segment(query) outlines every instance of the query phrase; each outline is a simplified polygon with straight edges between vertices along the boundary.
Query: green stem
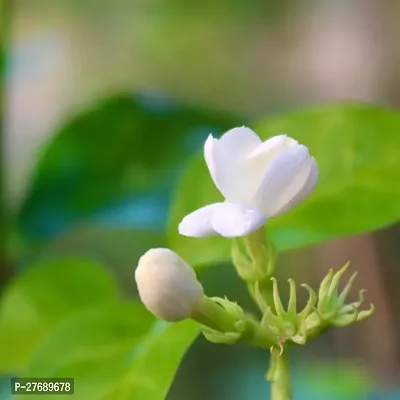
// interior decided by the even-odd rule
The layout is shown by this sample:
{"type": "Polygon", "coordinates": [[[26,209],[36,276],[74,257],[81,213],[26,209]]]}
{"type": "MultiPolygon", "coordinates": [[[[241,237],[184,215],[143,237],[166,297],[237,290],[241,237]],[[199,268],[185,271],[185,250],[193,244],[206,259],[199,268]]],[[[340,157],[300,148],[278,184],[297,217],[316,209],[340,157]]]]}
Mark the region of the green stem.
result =
{"type": "Polygon", "coordinates": [[[240,277],[246,282],[248,290],[251,296],[263,312],[265,311],[265,305],[274,310],[273,293],[273,286],[270,279],[274,271],[276,259],[276,251],[271,243],[266,242],[264,234],[264,227],[261,228],[242,238],[245,249],[245,254],[240,250],[240,242],[234,240],[232,250],[233,262],[237,270],[240,277]],[[256,292],[256,284],[258,287],[258,295],[256,292]]]}
{"type": "Polygon", "coordinates": [[[271,363],[270,368],[267,374],[267,378],[271,383],[271,400],[292,400],[292,390],[291,383],[289,366],[289,362],[287,354],[287,349],[285,349],[284,353],[280,356],[271,355],[271,363]]]}
{"type": "Polygon", "coordinates": [[[247,314],[246,325],[246,330],[242,334],[241,341],[250,345],[251,346],[260,347],[268,349],[273,345],[275,338],[270,336],[266,332],[262,330],[258,321],[251,316],[247,314]]]}
{"type": "Polygon", "coordinates": [[[221,332],[235,332],[236,330],[235,324],[238,320],[235,316],[227,312],[224,308],[217,304],[211,299],[204,295],[201,301],[193,312],[191,318],[201,324],[213,329],[217,330],[221,332]]]}

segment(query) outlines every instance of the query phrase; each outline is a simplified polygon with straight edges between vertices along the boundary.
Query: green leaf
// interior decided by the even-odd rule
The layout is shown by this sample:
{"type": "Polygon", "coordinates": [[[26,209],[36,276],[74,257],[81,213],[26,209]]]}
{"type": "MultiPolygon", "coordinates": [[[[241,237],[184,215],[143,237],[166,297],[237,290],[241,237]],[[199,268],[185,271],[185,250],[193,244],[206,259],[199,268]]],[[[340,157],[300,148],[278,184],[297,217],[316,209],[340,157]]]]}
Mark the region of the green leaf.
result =
{"type": "Polygon", "coordinates": [[[47,242],[40,246],[33,246],[27,255],[27,259],[31,259],[49,257],[57,257],[75,254],[83,255],[100,261],[115,275],[120,288],[126,288],[126,293],[132,293],[133,271],[137,264],[139,259],[149,248],[156,247],[166,247],[166,235],[157,232],[140,230],[126,229],[107,229],[99,227],[86,225],[70,231],[51,242],[47,242]]]}
{"type": "MultiPolygon", "coordinates": [[[[391,110],[364,104],[349,103],[328,105],[305,109],[277,117],[268,119],[252,126],[263,140],[279,134],[286,133],[309,147],[311,154],[315,156],[319,166],[320,176],[316,189],[306,201],[287,214],[270,220],[267,224],[267,233],[280,250],[287,250],[315,244],[343,236],[358,234],[387,227],[400,219],[400,160],[399,156],[400,140],[400,113],[391,110]]],[[[214,186],[202,156],[197,156],[190,165],[179,186],[171,214],[169,233],[171,247],[194,265],[198,265],[228,260],[230,250],[230,241],[219,237],[204,239],[187,238],[179,235],[177,231],[178,224],[185,215],[205,205],[222,200],[222,196],[214,186]]]]}
{"type": "Polygon", "coordinates": [[[119,399],[120,400],[128,400],[132,399],[143,400],[160,400],[165,398],[176,371],[178,368],[181,360],[192,343],[199,333],[199,326],[191,320],[172,324],[168,324],[160,321],[154,325],[153,329],[144,342],[138,347],[138,351],[132,366],[121,382],[117,386],[115,391],[110,394],[107,400],[119,399]]]}
{"type": "Polygon", "coordinates": [[[0,371],[14,373],[20,371],[26,364],[35,349],[52,329],[65,317],[81,309],[100,302],[108,301],[116,297],[116,287],[114,282],[107,273],[99,264],[88,260],[70,257],[68,258],[50,260],[31,267],[28,271],[11,282],[3,294],[0,306],[0,371]]]}
{"type": "Polygon", "coordinates": [[[184,152],[188,137],[195,138],[200,128],[211,129],[226,129],[233,119],[201,109],[178,105],[168,99],[144,98],[128,94],[122,94],[99,102],[75,116],[57,132],[41,153],[30,187],[20,211],[20,218],[27,218],[38,209],[58,210],[66,207],[71,212],[85,212],[119,200],[123,196],[132,195],[133,190],[146,189],[156,180],[164,176],[171,164],[176,162],[184,152]]]}
{"type": "MultiPolygon", "coordinates": [[[[198,333],[198,326],[190,320],[175,324],[169,324],[156,320],[139,302],[116,302],[85,310],[63,322],[37,351],[28,367],[24,372],[24,376],[75,377],[75,399],[118,399],[157,400],[165,397],[182,357],[198,333]]],[[[63,400],[63,396],[57,395],[54,399],[63,400]]],[[[48,395],[49,400],[53,397],[48,395]]]]}

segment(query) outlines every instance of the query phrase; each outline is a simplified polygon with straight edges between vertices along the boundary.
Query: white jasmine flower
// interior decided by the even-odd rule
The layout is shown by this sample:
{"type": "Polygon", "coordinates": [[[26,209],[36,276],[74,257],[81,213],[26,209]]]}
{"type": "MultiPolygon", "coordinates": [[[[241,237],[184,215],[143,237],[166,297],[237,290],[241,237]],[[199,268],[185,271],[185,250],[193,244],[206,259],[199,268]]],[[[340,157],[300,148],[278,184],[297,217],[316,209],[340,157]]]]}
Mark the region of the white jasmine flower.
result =
{"type": "Polygon", "coordinates": [[[191,317],[194,310],[204,297],[204,293],[203,288],[197,279],[194,270],[177,254],[171,250],[163,248],[157,248],[148,250],[140,259],[135,273],[135,277],[140,297],[146,308],[159,318],[168,321],[178,321],[191,317]]]}
{"type": "Polygon", "coordinates": [[[205,237],[218,234],[225,237],[233,237],[244,236],[264,225],[268,218],[277,216],[288,211],[307,197],[313,189],[318,179],[318,169],[315,159],[309,155],[308,148],[286,135],[275,136],[263,142],[254,131],[245,127],[239,127],[226,132],[220,139],[215,139],[211,134],[206,141],[204,148],[204,154],[207,165],[215,184],[225,198],[225,202],[211,204],[197,210],[186,216],[179,225],[179,231],[181,235],[196,237],[205,237]]]}

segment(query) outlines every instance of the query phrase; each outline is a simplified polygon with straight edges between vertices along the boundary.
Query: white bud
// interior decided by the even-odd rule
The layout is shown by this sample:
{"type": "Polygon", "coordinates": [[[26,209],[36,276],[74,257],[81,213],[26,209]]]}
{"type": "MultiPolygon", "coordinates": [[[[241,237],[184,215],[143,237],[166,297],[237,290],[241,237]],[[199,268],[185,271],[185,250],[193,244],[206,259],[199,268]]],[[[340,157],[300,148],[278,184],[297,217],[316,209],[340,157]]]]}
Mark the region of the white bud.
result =
{"type": "Polygon", "coordinates": [[[135,273],[135,277],[140,297],[146,308],[159,318],[168,321],[178,321],[191,317],[193,311],[200,302],[204,296],[203,288],[197,279],[194,270],[177,254],[171,250],[164,248],[157,248],[148,250],[140,259],[135,273]]]}

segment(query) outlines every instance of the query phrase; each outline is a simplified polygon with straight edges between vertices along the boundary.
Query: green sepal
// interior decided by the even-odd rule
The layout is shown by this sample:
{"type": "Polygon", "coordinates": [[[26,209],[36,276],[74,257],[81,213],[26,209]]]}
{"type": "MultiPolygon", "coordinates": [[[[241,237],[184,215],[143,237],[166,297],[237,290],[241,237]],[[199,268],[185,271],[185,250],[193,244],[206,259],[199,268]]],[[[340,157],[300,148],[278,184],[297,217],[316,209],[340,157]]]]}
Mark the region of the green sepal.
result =
{"type": "Polygon", "coordinates": [[[319,288],[317,309],[307,318],[307,329],[310,336],[315,337],[330,326],[344,327],[356,322],[359,322],[368,317],[374,312],[374,307],[372,304],[368,310],[359,310],[363,303],[365,290],[359,290],[359,300],[345,305],[345,301],[351,289],[358,272],[353,273],[345,285],[343,290],[339,293],[340,280],[351,264],[347,262],[337,273],[333,275],[333,271],[329,270],[328,274],[323,280],[319,288]]]}
{"type": "Polygon", "coordinates": [[[242,247],[241,239],[235,238],[232,243],[231,253],[233,265],[234,265],[238,274],[242,280],[247,281],[251,281],[254,274],[253,269],[253,265],[251,259],[247,255],[242,247]]]}
{"type": "Polygon", "coordinates": [[[230,301],[227,297],[222,298],[218,297],[212,297],[211,300],[212,300],[217,304],[218,304],[227,312],[231,315],[238,321],[240,321],[244,319],[244,314],[245,314],[242,308],[235,302],[230,301]]]}
{"type": "Polygon", "coordinates": [[[302,287],[305,287],[309,294],[309,298],[304,309],[297,314],[297,301],[296,286],[293,279],[288,280],[290,287],[290,295],[286,311],[281,300],[279,293],[277,282],[275,278],[271,278],[273,286],[273,304],[274,310],[269,306],[263,305],[263,317],[261,321],[261,327],[265,335],[274,338],[274,343],[289,340],[298,344],[305,344],[307,340],[307,326],[306,322],[307,318],[315,309],[317,297],[315,292],[307,285],[303,284],[302,287]]]}
{"type": "Polygon", "coordinates": [[[236,332],[237,328],[236,323],[244,318],[244,311],[235,303],[230,302],[228,299],[214,298],[210,298],[204,295],[202,299],[197,306],[192,312],[191,318],[202,325],[208,328],[222,333],[231,332],[236,332]]]}
{"type": "Polygon", "coordinates": [[[272,276],[274,270],[276,258],[276,251],[273,245],[265,240],[263,226],[261,228],[242,238],[236,238],[233,240],[231,252],[233,263],[241,279],[252,284],[257,281],[263,281],[272,276]]]}
{"type": "Polygon", "coordinates": [[[235,343],[240,340],[253,346],[264,347],[268,347],[273,343],[270,338],[263,335],[260,325],[252,315],[245,313],[241,307],[235,302],[230,301],[226,298],[221,298],[217,297],[211,298],[204,296],[201,307],[197,308],[197,313],[194,319],[201,324],[204,336],[210,341],[216,343],[221,343],[230,344],[235,343]]]}
{"type": "Polygon", "coordinates": [[[233,344],[237,342],[240,338],[241,337],[241,333],[237,332],[220,332],[216,330],[209,328],[205,326],[201,326],[201,330],[203,334],[207,340],[213,343],[220,344],[233,344]]]}

